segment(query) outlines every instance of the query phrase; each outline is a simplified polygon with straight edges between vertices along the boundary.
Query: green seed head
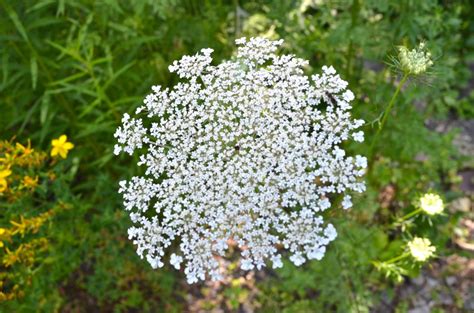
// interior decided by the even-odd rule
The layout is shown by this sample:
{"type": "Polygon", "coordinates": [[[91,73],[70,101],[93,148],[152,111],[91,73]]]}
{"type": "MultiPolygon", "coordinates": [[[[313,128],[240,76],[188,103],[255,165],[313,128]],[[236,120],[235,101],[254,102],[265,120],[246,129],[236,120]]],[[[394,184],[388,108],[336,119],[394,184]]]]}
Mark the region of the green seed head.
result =
{"type": "Polygon", "coordinates": [[[401,68],[404,73],[408,75],[419,75],[425,73],[429,67],[433,65],[430,52],[426,50],[424,43],[422,41],[417,48],[410,50],[404,46],[399,46],[399,52],[398,56],[401,68]]]}

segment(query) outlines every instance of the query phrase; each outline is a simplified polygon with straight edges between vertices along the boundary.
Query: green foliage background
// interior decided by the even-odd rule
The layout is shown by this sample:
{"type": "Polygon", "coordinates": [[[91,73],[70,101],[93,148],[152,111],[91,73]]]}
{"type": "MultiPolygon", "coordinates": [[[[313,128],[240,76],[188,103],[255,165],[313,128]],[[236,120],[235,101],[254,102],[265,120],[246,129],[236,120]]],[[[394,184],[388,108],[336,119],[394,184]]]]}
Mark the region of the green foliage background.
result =
{"type": "MultiPolygon", "coordinates": [[[[46,312],[75,310],[81,312],[184,311],[184,293],[179,287],[182,283],[182,274],[168,268],[156,272],[136,256],[133,246],[125,236],[130,223],[122,208],[117,189],[118,180],[132,176],[136,171],[133,160],[113,157],[114,132],[124,112],[133,112],[153,85],[173,86],[177,79],[166,70],[171,61],[206,47],[213,47],[215,61],[230,57],[234,50],[234,38],[263,35],[285,40],[284,51],[310,60],[309,73],[318,72],[322,65],[334,65],[356,95],[354,116],[366,120],[366,143],[348,148],[366,155],[379,118],[393,93],[398,78],[385,63],[400,44],[413,48],[424,39],[434,58],[434,74],[428,85],[414,80],[405,87],[376,147],[368,175],[368,192],[354,200],[355,208],[349,212],[333,210],[331,218],[338,227],[339,237],[321,262],[312,262],[298,269],[289,263],[259,283],[260,294],[257,300],[262,311],[305,312],[327,311],[362,312],[378,305],[382,294],[390,297],[395,283],[376,271],[371,262],[390,258],[400,252],[406,234],[388,229],[394,215],[400,216],[411,211],[415,197],[430,190],[440,192],[447,201],[460,195],[456,173],[460,168],[472,165],[458,154],[451,144],[454,133],[439,134],[430,130],[425,126],[427,119],[474,119],[473,94],[468,87],[474,54],[474,7],[470,1],[398,0],[281,1],[141,0],[131,1],[109,0],[67,0],[18,1],[0,0],[0,135],[2,139],[32,140],[33,146],[48,150],[51,139],[67,134],[76,147],[69,155],[70,161],[78,169],[63,192],[69,194],[74,209],[56,218],[47,233],[53,243],[47,262],[41,266],[23,299],[3,304],[5,311],[46,312]],[[390,208],[382,208],[378,200],[380,191],[388,185],[396,186],[396,198],[390,208]]],[[[452,254],[451,231],[461,216],[453,214],[434,219],[433,225],[418,219],[415,234],[431,238],[441,256],[452,254]]],[[[419,270],[415,267],[409,275],[415,276],[419,270]]]]}

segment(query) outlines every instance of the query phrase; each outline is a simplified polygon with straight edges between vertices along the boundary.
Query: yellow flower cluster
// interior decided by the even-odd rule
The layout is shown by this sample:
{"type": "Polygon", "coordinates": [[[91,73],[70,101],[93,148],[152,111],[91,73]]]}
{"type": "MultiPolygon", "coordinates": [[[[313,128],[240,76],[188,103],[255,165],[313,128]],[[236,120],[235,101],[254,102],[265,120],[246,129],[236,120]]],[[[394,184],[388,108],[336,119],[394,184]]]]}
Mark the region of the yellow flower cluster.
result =
{"type": "Polygon", "coordinates": [[[41,165],[44,161],[46,156],[43,152],[38,152],[31,148],[31,143],[29,140],[27,145],[25,146],[19,143],[14,144],[8,141],[0,141],[0,166],[6,168],[10,168],[14,166],[27,167],[33,167],[41,165]]]}
{"type": "MultiPolygon", "coordinates": [[[[5,268],[9,268],[16,264],[22,264],[29,268],[36,262],[36,255],[48,249],[48,242],[46,238],[38,238],[24,244],[19,244],[21,245],[11,252],[7,247],[6,252],[3,256],[2,260],[2,264],[5,268]]],[[[0,272],[0,302],[23,297],[24,293],[21,285],[16,283],[11,288],[5,288],[5,285],[10,285],[12,280],[13,282],[18,274],[15,272],[0,272]]],[[[32,281],[28,277],[24,283],[28,284],[32,281]]]]}
{"type": "MultiPolygon", "coordinates": [[[[12,182],[21,180],[21,183],[15,191],[26,188],[26,189],[33,190],[37,187],[39,179],[38,176],[32,177],[27,175],[23,176],[13,172],[13,168],[22,168],[29,169],[41,166],[44,162],[46,158],[46,154],[42,152],[38,152],[31,148],[31,144],[30,142],[25,146],[19,143],[14,144],[8,141],[0,141],[0,194],[4,194],[8,192],[13,193],[11,189],[12,182]]],[[[17,197],[13,196],[13,200],[17,197]]]]}
{"type": "Polygon", "coordinates": [[[2,262],[5,267],[9,267],[17,263],[22,263],[30,267],[35,261],[35,256],[37,252],[41,252],[46,250],[48,246],[48,242],[46,238],[40,238],[38,239],[34,239],[29,242],[24,244],[20,244],[18,248],[12,251],[6,248],[6,253],[3,258],[2,262]]]}
{"type": "MultiPolygon", "coordinates": [[[[37,233],[43,224],[55,214],[59,210],[67,206],[60,205],[35,217],[27,218],[21,215],[18,221],[10,220],[11,228],[0,228],[0,247],[4,252],[0,259],[2,267],[6,269],[10,268],[15,264],[21,264],[28,268],[32,267],[36,261],[36,255],[48,249],[48,241],[44,238],[33,239],[25,243],[21,243],[14,248],[14,242],[13,237],[18,236],[24,237],[26,233],[37,233]],[[6,245],[8,242],[8,248],[6,245]]],[[[21,297],[23,293],[20,285],[14,284],[13,288],[8,288],[8,291],[3,288],[4,283],[17,281],[17,276],[21,273],[14,271],[0,271],[0,302],[21,297]]],[[[19,280],[24,282],[24,279],[19,280]]]]}
{"type": "MultiPolygon", "coordinates": [[[[4,202],[10,203],[8,207],[2,214],[0,225],[10,224],[0,228],[0,302],[21,298],[24,294],[25,287],[32,282],[35,267],[40,263],[39,255],[48,249],[48,241],[44,238],[32,235],[39,232],[44,224],[60,211],[70,206],[60,201],[35,201],[43,199],[43,193],[34,192],[38,188],[46,189],[48,185],[45,181],[55,180],[58,173],[53,169],[57,161],[48,162],[48,153],[31,148],[30,141],[25,145],[9,141],[0,141],[0,205],[4,202]],[[33,215],[28,212],[39,212],[43,213],[33,215]],[[25,204],[33,207],[29,211],[25,204]]],[[[66,158],[69,151],[73,148],[73,144],[67,141],[67,137],[64,135],[51,141],[50,157],[66,158]]]]}
{"type": "Polygon", "coordinates": [[[27,233],[36,233],[45,222],[52,217],[55,213],[55,209],[52,209],[43,213],[36,217],[24,218],[24,216],[20,216],[20,221],[10,221],[11,227],[9,228],[0,228],[0,248],[5,246],[4,242],[11,241],[11,237],[19,233],[23,237],[27,233]]]}
{"type": "MultiPolygon", "coordinates": [[[[20,182],[16,191],[23,189],[25,189],[32,191],[39,185],[39,177],[27,175],[20,177],[13,172],[13,168],[18,167],[28,169],[39,167],[44,164],[47,156],[44,152],[38,152],[31,148],[31,144],[30,140],[26,146],[19,143],[14,143],[7,141],[0,141],[0,194],[6,193],[11,191],[12,200],[16,200],[12,190],[9,190],[12,181],[16,180],[20,182]]],[[[50,152],[50,156],[53,157],[59,156],[63,159],[67,157],[68,153],[74,146],[72,143],[67,141],[67,136],[62,134],[59,138],[53,139],[51,143],[52,147],[50,152]]]]}

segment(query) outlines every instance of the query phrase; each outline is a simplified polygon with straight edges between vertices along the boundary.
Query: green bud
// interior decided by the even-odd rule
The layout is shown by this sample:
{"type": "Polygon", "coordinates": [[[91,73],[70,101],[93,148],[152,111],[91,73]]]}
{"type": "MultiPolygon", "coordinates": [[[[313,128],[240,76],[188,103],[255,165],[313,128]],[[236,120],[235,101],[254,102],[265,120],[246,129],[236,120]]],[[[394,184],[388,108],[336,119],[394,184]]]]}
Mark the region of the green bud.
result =
{"type": "Polygon", "coordinates": [[[401,46],[398,48],[399,52],[398,56],[400,64],[401,70],[405,73],[409,75],[418,75],[422,74],[427,71],[427,69],[433,65],[430,52],[425,49],[425,43],[421,42],[417,48],[410,50],[406,46],[401,46]]]}

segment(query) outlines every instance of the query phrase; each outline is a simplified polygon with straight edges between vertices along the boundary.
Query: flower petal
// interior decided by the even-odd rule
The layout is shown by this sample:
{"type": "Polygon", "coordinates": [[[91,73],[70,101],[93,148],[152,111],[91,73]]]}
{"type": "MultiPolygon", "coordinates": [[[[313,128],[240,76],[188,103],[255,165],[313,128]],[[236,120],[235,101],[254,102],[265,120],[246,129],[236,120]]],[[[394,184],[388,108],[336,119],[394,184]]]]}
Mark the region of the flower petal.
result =
{"type": "Polygon", "coordinates": [[[67,150],[63,149],[60,149],[59,151],[59,155],[63,158],[65,159],[67,156],[67,152],[68,154],[67,150]]]}
{"type": "Polygon", "coordinates": [[[5,170],[0,171],[0,178],[3,178],[8,176],[12,173],[11,170],[7,169],[5,170]]]}

